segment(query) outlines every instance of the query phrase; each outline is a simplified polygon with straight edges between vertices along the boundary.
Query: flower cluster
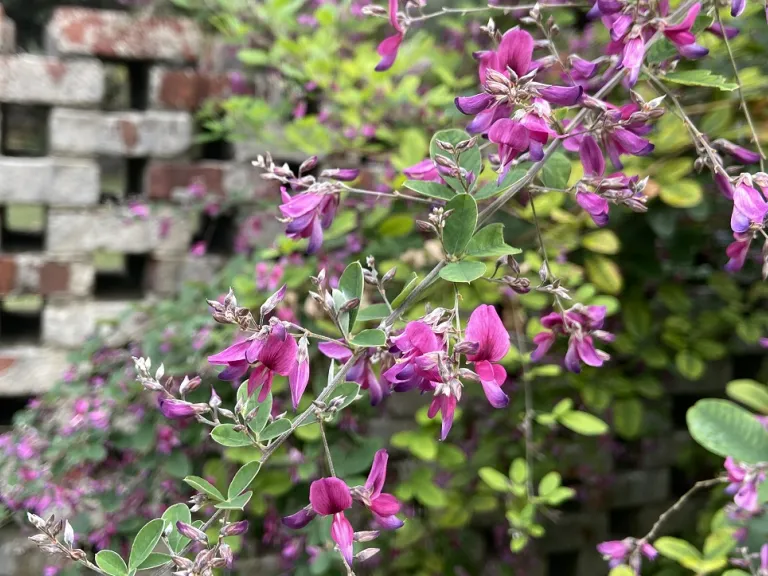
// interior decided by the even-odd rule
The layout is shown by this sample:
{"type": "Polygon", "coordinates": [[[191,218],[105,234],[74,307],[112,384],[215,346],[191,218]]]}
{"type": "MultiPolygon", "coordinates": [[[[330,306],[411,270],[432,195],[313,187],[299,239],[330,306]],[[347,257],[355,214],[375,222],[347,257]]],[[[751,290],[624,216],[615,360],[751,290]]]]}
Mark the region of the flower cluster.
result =
{"type": "MultiPolygon", "coordinates": [[[[382,492],[386,477],[388,455],[386,450],[379,450],[375,456],[371,470],[364,486],[349,487],[343,480],[335,477],[322,478],[313,482],[310,486],[310,504],[293,515],[283,518],[283,523],[290,528],[297,529],[303,528],[317,516],[333,516],[330,533],[347,564],[351,566],[355,557],[353,553],[353,541],[363,542],[374,539],[379,532],[355,532],[344,512],[352,507],[354,499],[364,505],[372,514],[377,525],[384,529],[397,529],[403,526],[404,522],[396,517],[401,507],[400,503],[393,495],[382,492]]],[[[371,557],[371,548],[357,555],[358,560],[371,557]]]]}
{"type": "MultiPolygon", "coordinates": [[[[747,173],[738,176],[732,186],[729,182],[729,188],[732,194],[733,204],[731,219],[731,228],[733,232],[734,240],[725,250],[729,259],[725,270],[732,271],[741,270],[747,257],[752,241],[758,233],[764,230],[768,216],[768,175],[764,173],[758,173],[753,176],[747,173]]],[[[768,277],[768,237],[763,245],[763,278],[768,277]]]]}
{"type": "Polygon", "coordinates": [[[652,561],[658,556],[658,551],[650,544],[644,541],[640,542],[632,538],[628,538],[623,540],[601,542],[597,547],[598,551],[609,564],[611,568],[624,564],[628,564],[635,574],[640,574],[640,567],[642,556],[652,561]]]}
{"type": "Polygon", "coordinates": [[[738,510],[750,514],[756,514],[760,509],[760,505],[758,495],[758,488],[760,484],[764,482],[766,478],[766,474],[764,470],[735,462],[733,458],[729,457],[725,460],[724,466],[727,472],[729,485],[726,490],[727,493],[734,495],[734,502],[738,510]]]}

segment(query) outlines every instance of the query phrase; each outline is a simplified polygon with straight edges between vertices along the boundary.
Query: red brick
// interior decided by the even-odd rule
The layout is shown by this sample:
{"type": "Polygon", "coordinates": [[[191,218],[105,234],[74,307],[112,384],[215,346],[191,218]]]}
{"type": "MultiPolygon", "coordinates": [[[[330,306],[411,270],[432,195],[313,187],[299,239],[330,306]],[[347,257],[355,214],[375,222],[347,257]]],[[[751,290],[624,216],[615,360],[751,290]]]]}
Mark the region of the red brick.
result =
{"type": "Polygon", "coordinates": [[[146,193],[150,199],[166,200],[171,198],[173,191],[178,188],[185,188],[197,180],[202,181],[209,193],[224,195],[223,184],[224,171],[221,164],[213,163],[200,163],[196,164],[165,162],[152,162],[147,170],[145,184],[146,193]]]}
{"type": "Polygon", "coordinates": [[[0,357],[0,374],[1,374],[10,368],[16,361],[16,359],[11,357],[0,357]]]}
{"type": "Polygon", "coordinates": [[[192,111],[198,109],[202,103],[209,99],[226,97],[230,92],[230,81],[227,75],[213,75],[200,73],[193,69],[177,70],[157,67],[151,71],[151,88],[150,103],[152,107],[176,110],[192,111]]]}
{"type": "Polygon", "coordinates": [[[60,7],[55,10],[47,28],[47,42],[50,49],[60,54],[75,55],[89,55],[102,57],[128,59],[183,61],[191,62],[197,60],[201,51],[202,35],[194,21],[184,18],[134,16],[123,12],[71,7],[60,7]]]}
{"type": "Polygon", "coordinates": [[[48,262],[43,265],[40,270],[40,290],[41,294],[46,295],[63,292],[67,292],[69,288],[69,265],[55,262],[48,262]]]}
{"type": "Polygon", "coordinates": [[[0,295],[9,294],[15,287],[17,266],[15,261],[13,258],[6,256],[0,256],[0,295]]]}

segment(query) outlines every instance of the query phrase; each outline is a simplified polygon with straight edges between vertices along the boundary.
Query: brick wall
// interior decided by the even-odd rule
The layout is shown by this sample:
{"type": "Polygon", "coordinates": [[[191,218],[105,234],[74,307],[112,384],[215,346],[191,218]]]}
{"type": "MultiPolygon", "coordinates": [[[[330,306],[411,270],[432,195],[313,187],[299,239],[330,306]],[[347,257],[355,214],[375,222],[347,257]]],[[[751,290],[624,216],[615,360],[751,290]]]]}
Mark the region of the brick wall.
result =
{"type": "Polygon", "coordinates": [[[182,279],[205,278],[224,261],[231,246],[220,247],[219,254],[193,257],[188,249],[200,231],[199,219],[179,205],[180,194],[194,181],[202,181],[209,192],[224,199],[230,196],[246,200],[276,192],[273,185],[253,177],[248,156],[223,146],[206,159],[206,147],[194,144],[198,130],[195,113],[208,99],[227,96],[230,85],[225,62],[193,21],[181,18],[137,17],[127,13],[68,7],[56,8],[44,33],[45,54],[17,53],[15,25],[0,8],[0,280],[0,397],[27,397],[46,390],[65,369],[67,350],[78,347],[100,321],[113,318],[134,301],[173,294],[182,279]],[[153,211],[147,219],[132,218],[127,207],[132,202],[149,200],[153,211]],[[170,222],[168,234],[162,234],[160,222],[170,222]]]}

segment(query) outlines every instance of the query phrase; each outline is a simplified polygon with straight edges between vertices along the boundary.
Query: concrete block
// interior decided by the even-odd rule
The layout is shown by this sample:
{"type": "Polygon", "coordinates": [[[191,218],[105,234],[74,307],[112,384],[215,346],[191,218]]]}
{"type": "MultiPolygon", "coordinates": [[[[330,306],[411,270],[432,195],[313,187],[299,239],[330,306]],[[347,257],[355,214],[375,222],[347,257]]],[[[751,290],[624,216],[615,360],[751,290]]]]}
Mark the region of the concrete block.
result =
{"type": "Polygon", "coordinates": [[[94,161],[60,158],[30,158],[0,157],[0,203],[23,203],[27,204],[40,203],[56,206],[79,206],[98,203],[100,186],[99,167],[94,161]]]}
{"type": "Polygon", "coordinates": [[[43,393],[49,390],[68,368],[67,353],[61,350],[34,346],[0,347],[0,397],[25,396],[30,396],[43,393]]]}
{"type": "Polygon", "coordinates": [[[193,111],[197,109],[208,99],[225,97],[230,94],[230,80],[227,74],[204,74],[193,68],[175,69],[158,66],[150,69],[150,81],[149,104],[150,108],[173,110],[193,111]]]}
{"type": "MultiPolygon", "coordinates": [[[[110,323],[121,318],[123,314],[133,306],[134,302],[120,301],[48,302],[43,311],[43,340],[46,345],[61,348],[75,348],[79,346],[91,335],[95,332],[100,324],[106,322],[110,323]]],[[[114,332],[117,328],[104,325],[105,333],[114,332]]]]}

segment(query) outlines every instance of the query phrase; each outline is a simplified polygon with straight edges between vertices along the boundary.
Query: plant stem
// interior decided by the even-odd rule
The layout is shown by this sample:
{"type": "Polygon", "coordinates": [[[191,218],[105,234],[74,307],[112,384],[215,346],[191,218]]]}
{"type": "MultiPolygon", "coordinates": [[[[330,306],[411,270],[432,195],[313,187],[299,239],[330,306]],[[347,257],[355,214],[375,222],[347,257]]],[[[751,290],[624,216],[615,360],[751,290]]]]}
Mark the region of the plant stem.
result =
{"type": "Polygon", "coordinates": [[[323,446],[327,463],[331,476],[336,477],[331,455],[330,450],[327,439],[324,425],[323,421],[320,415],[318,415],[318,422],[320,429],[323,446]]]}
{"type": "MultiPolygon", "coordinates": [[[[751,132],[753,141],[760,155],[760,167],[761,171],[765,171],[765,163],[766,155],[761,145],[759,137],[750,112],[744,94],[744,89],[736,61],[727,34],[723,31],[723,38],[738,87],[738,91],[742,110],[751,132]]],[[[715,6],[715,13],[716,19],[722,30],[725,30],[719,9],[715,6]]]]}
{"type": "Polygon", "coordinates": [[[398,199],[404,199],[427,204],[432,204],[434,201],[424,198],[401,193],[399,191],[385,192],[381,192],[356,188],[345,185],[342,185],[343,189],[349,192],[357,194],[398,199]]]}
{"type": "Polygon", "coordinates": [[[551,8],[590,8],[591,4],[581,3],[564,3],[560,4],[534,4],[515,6],[498,6],[490,5],[482,7],[452,8],[443,7],[441,10],[415,17],[407,17],[406,22],[407,25],[415,22],[419,22],[450,14],[465,15],[471,13],[477,13],[495,10],[503,11],[505,13],[522,10],[530,10],[537,7],[543,10],[551,8]]]}

